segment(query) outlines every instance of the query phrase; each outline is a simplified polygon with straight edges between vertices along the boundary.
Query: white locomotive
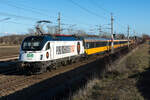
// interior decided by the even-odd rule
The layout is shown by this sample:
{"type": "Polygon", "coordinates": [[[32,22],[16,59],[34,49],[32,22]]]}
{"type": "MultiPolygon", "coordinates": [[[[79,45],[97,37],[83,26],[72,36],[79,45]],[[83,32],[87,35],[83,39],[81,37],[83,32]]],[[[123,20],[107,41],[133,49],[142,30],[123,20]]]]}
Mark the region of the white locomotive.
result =
{"type": "Polygon", "coordinates": [[[41,73],[47,70],[47,69],[56,68],[56,66],[60,64],[65,64],[74,61],[80,56],[84,54],[84,48],[83,43],[81,39],[71,35],[57,35],[53,36],[49,35],[42,35],[38,36],[32,36],[26,37],[22,43],[20,50],[19,62],[19,68],[24,69],[22,70],[27,70],[34,73],[37,72],[37,73],[41,73]]]}

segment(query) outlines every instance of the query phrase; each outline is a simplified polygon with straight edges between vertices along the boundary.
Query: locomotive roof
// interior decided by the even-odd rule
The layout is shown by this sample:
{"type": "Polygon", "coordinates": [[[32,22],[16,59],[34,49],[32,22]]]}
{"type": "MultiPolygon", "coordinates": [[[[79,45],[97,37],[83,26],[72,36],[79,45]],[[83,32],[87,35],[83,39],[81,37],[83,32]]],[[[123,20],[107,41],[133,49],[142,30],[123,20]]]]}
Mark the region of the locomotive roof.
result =
{"type": "MultiPolygon", "coordinates": [[[[44,41],[73,41],[84,40],[86,42],[103,41],[111,41],[111,39],[102,38],[98,37],[83,37],[72,35],[60,35],[56,34],[58,35],[46,35],[32,36],[26,37],[29,38],[38,38],[36,39],[41,38],[43,38],[44,41]]],[[[125,41],[127,40],[122,40],[116,39],[118,40],[113,40],[116,41],[125,41]]]]}
{"type": "Polygon", "coordinates": [[[43,38],[43,40],[52,41],[74,41],[81,40],[81,38],[73,36],[74,35],[38,35],[40,36],[36,35],[38,36],[30,36],[26,38],[38,38],[36,39],[41,38],[43,38]]]}

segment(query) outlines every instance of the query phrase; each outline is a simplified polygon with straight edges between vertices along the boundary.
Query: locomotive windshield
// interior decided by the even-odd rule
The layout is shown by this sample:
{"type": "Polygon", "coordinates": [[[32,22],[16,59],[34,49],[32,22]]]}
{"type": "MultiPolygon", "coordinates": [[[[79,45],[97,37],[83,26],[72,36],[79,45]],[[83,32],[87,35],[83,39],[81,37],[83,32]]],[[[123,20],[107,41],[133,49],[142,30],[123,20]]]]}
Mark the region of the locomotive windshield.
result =
{"type": "Polygon", "coordinates": [[[22,50],[26,50],[31,51],[41,50],[43,46],[42,44],[43,44],[44,37],[40,37],[32,36],[33,37],[29,37],[25,38],[25,39],[22,44],[22,50]]]}

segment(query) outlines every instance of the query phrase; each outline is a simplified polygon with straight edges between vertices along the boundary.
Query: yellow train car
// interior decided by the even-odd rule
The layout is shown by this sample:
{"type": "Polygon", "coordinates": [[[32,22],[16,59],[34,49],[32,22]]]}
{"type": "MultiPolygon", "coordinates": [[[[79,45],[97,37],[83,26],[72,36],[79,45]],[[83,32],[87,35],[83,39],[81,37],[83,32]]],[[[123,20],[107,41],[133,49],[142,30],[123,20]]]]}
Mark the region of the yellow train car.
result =
{"type": "MultiPolygon", "coordinates": [[[[95,37],[86,37],[88,38],[84,38],[84,42],[85,52],[87,55],[91,55],[101,53],[108,51],[109,51],[113,48],[111,46],[112,40],[108,39],[101,38],[95,37]]],[[[114,45],[114,49],[120,48],[123,47],[128,46],[128,40],[115,40],[113,41],[114,45]]]]}
{"type": "Polygon", "coordinates": [[[85,53],[88,55],[90,55],[104,52],[109,50],[110,49],[109,46],[110,48],[109,43],[109,39],[98,38],[92,37],[94,38],[91,38],[87,37],[89,38],[84,38],[84,42],[85,46],[84,45],[85,49],[85,53]]]}
{"type": "Polygon", "coordinates": [[[118,48],[128,46],[128,40],[114,40],[114,48],[118,48]]]}

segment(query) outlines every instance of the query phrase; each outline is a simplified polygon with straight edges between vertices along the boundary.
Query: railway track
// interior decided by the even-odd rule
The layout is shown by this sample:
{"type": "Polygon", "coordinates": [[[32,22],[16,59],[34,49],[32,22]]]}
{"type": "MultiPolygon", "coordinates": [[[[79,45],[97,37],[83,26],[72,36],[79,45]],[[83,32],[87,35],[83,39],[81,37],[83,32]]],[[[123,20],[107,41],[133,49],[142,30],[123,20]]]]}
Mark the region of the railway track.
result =
{"type": "MultiPolygon", "coordinates": [[[[102,54],[101,56],[92,57],[89,59],[79,63],[75,63],[70,65],[64,66],[66,67],[61,67],[57,69],[50,72],[48,72],[38,75],[24,76],[26,75],[13,75],[13,73],[8,73],[11,75],[6,76],[8,75],[4,75],[0,76],[0,91],[1,89],[0,94],[1,98],[2,96],[6,96],[22,89],[30,86],[46,79],[51,78],[62,73],[66,72],[70,70],[72,70],[82,65],[92,62],[97,59],[102,58],[102,54]]],[[[9,72],[4,72],[7,73],[9,72]]]]}
{"type": "MultiPolygon", "coordinates": [[[[85,60],[81,62],[74,63],[70,65],[64,66],[66,67],[61,67],[55,70],[50,71],[52,72],[48,72],[38,75],[33,75],[29,76],[23,75],[18,75],[11,73],[9,73],[9,75],[2,74],[0,75],[0,77],[1,79],[2,77],[2,81],[0,78],[0,89],[1,90],[0,93],[0,98],[5,96],[6,98],[9,95],[14,93],[25,88],[27,88],[33,85],[41,82],[45,80],[50,79],[57,76],[61,75],[61,74],[66,72],[71,71],[78,68],[82,66],[82,67],[86,67],[83,65],[89,64],[87,63],[91,63],[104,57],[104,56],[108,56],[108,54],[106,54],[104,55],[93,56],[91,57],[87,60],[85,60]],[[1,75],[3,76],[1,77],[1,75]]],[[[63,80],[63,78],[58,80],[59,81],[55,80],[57,81],[53,83],[52,81],[51,85],[52,83],[52,87],[57,85],[59,82],[59,84],[65,80],[66,78],[66,76],[63,80]]],[[[85,72],[87,70],[89,71],[93,69],[87,69],[83,68],[85,72]]],[[[70,78],[70,75],[67,75],[68,78],[70,78]]],[[[79,75],[83,73],[81,72],[77,74],[79,74],[79,75]]],[[[108,60],[107,63],[109,63],[108,60]]]]}

